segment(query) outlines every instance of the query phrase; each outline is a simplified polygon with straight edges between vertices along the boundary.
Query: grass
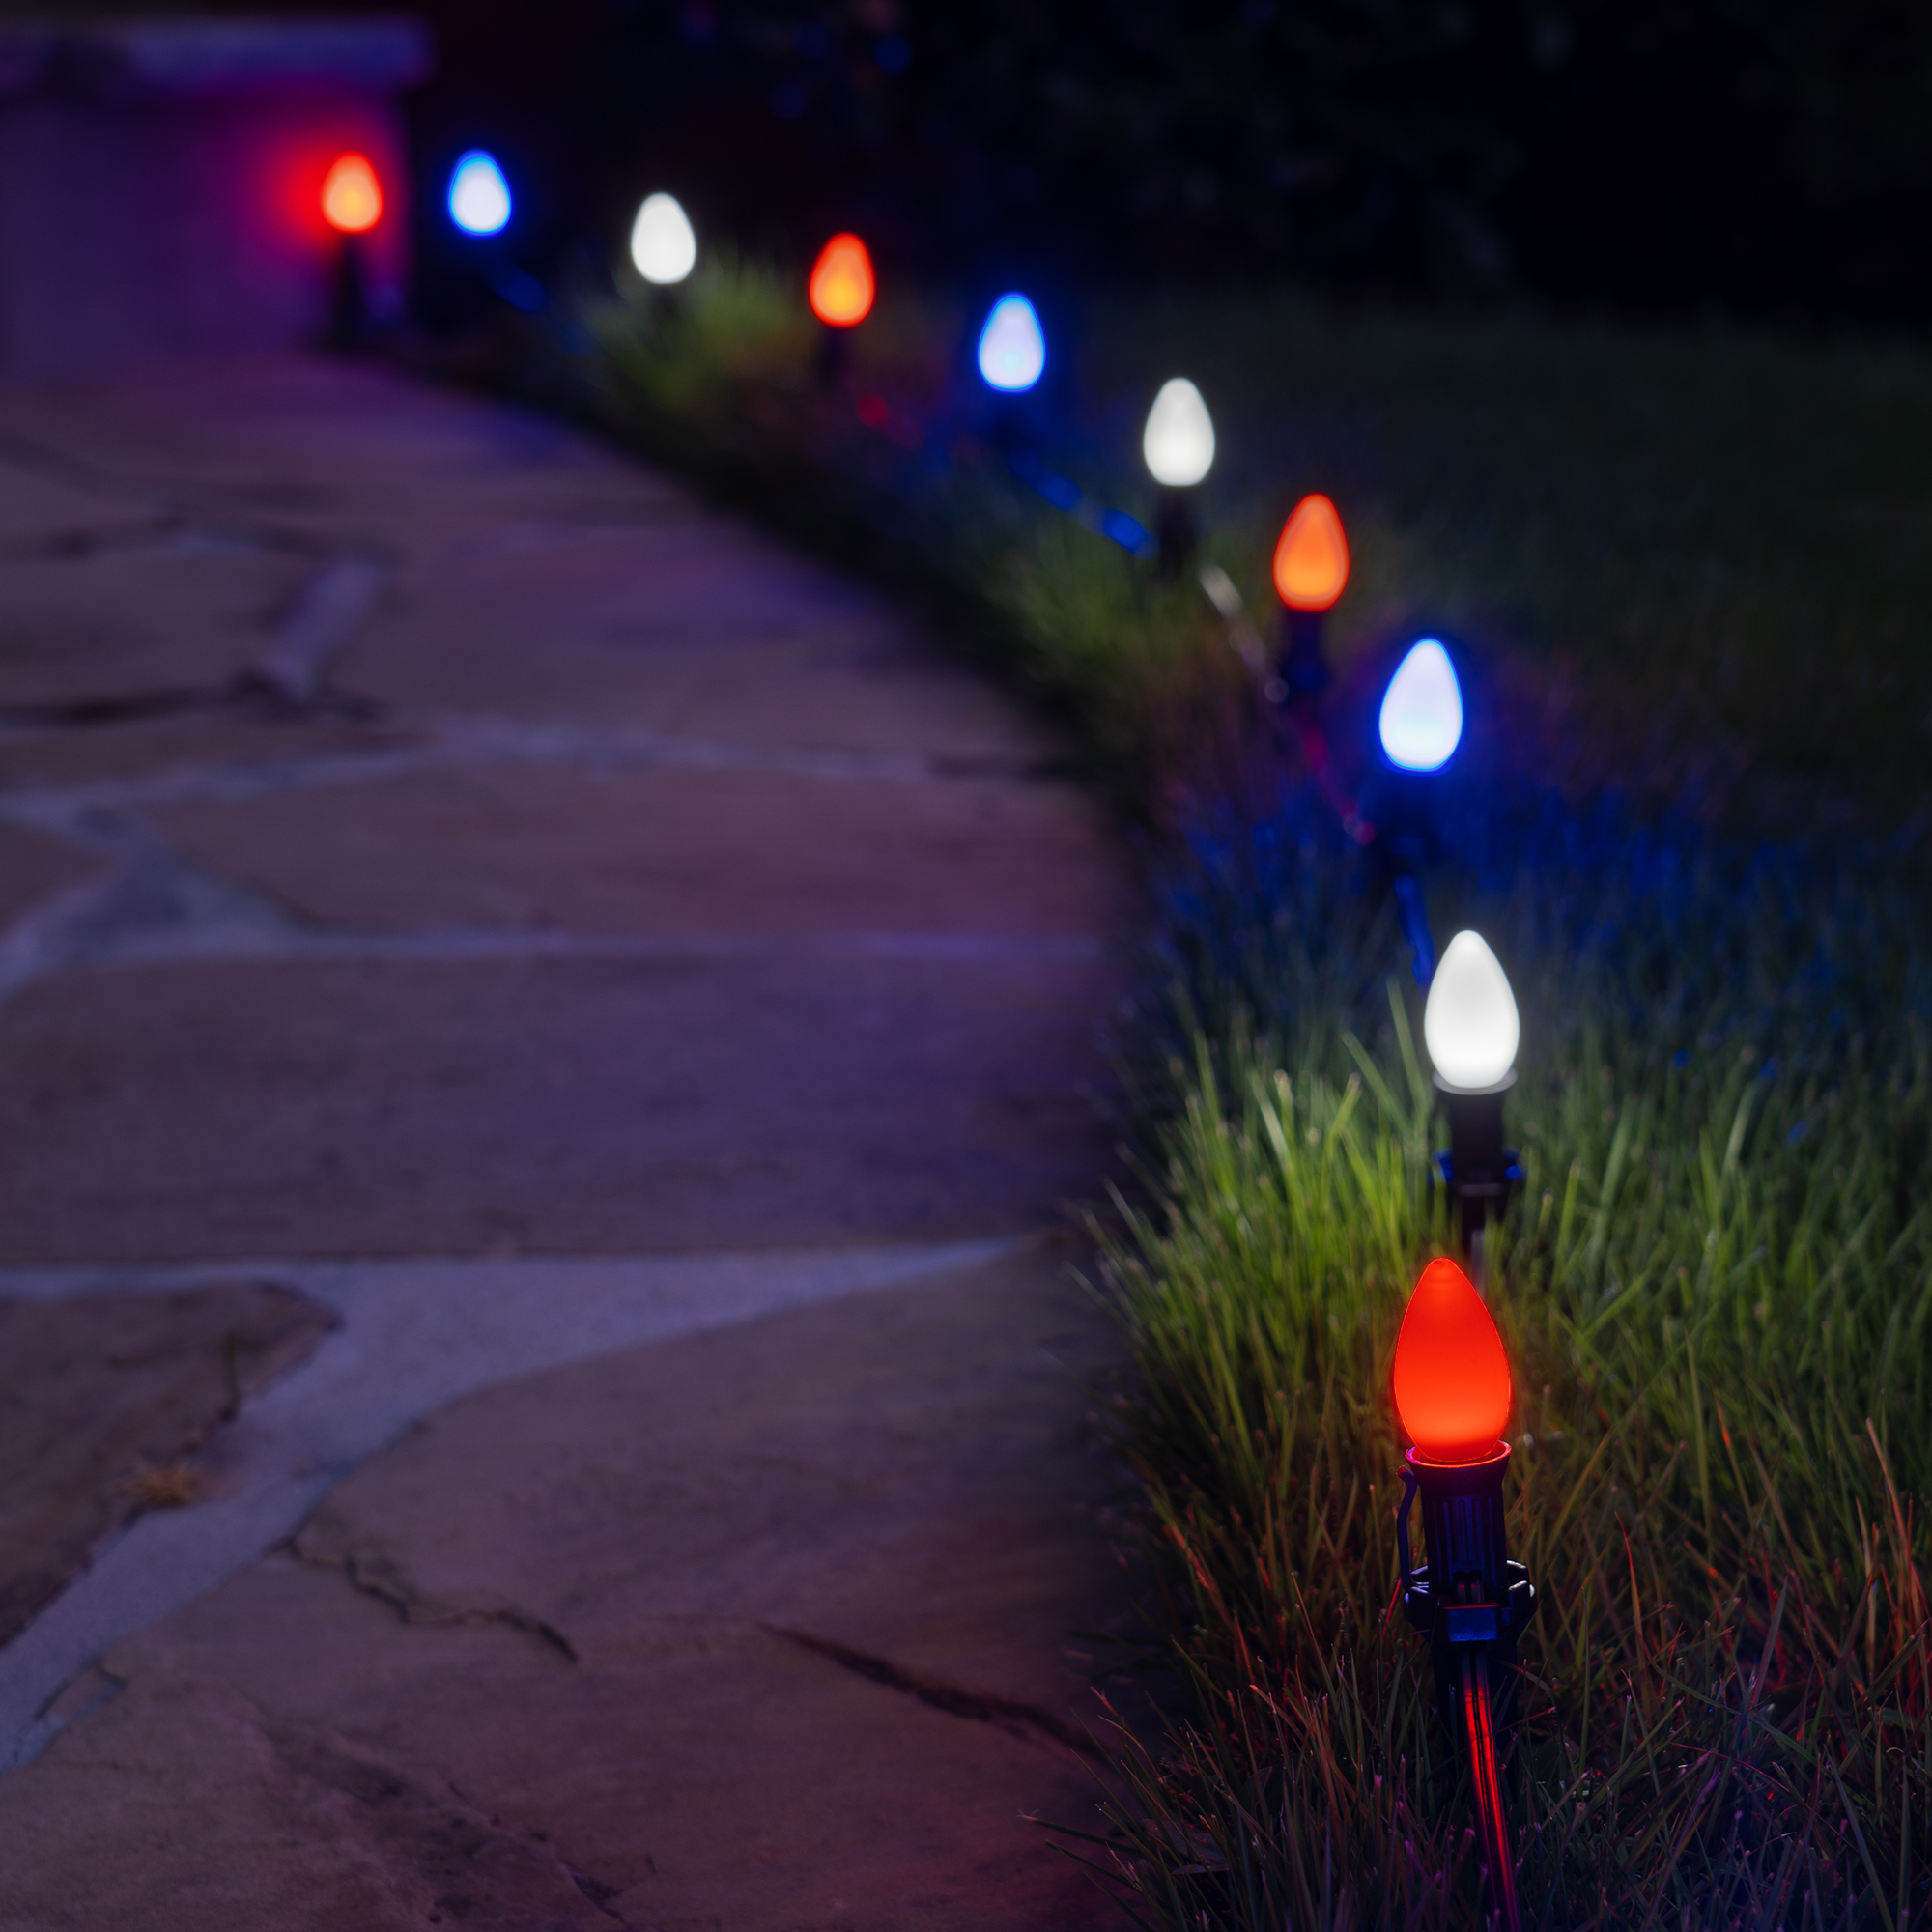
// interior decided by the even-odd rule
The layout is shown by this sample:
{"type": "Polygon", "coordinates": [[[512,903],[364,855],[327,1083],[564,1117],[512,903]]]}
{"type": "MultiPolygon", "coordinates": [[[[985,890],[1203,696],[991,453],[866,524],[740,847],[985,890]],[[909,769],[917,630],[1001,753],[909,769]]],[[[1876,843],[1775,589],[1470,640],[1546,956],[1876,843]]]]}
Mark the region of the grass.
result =
{"type": "Polygon", "coordinates": [[[1065,722],[1124,803],[1145,799],[1194,720],[1224,704],[1235,676],[1221,623],[1192,584],[1165,584],[1131,567],[1122,551],[1017,487],[988,441],[977,398],[961,403],[956,360],[964,319],[944,307],[904,301],[869,322],[855,346],[850,391],[877,396],[891,412],[876,428],[860,421],[848,393],[827,393],[812,376],[817,334],[789,279],[729,258],[709,260],[677,298],[607,307],[590,319],[600,348],[588,408],[602,425],[812,546],[917,599],[966,652],[994,664],[1065,722]]]}
{"type": "MultiPolygon", "coordinates": [[[[1584,790],[1608,781],[1669,799],[1690,785],[1736,804],[1744,823],[1804,826],[1829,802],[1891,826],[1924,806],[1932,722],[1932,354],[1880,341],[1823,344],[1719,329],[1666,330],[1350,312],[1287,297],[1160,303],[1099,299],[1061,330],[1045,455],[1098,498],[1151,521],[1151,489],[1137,459],[1141,415],[1165,374],[1192,371],[1218,414],[1221,450],[1206,492],[1208,550],[1264,611],[1270,543],[1289,503],[1310,487],[1334,494],[1348,519],[1355,568],[1330,639],[1346,683],[1378,689],[1394,646],[1429,627],[1463,641],[1538,772],[1584,790]]],[[[892,421],[870,430],[810,380],[815,332],[790,275],[719,255],[675,298],[610,304],[597,315],[602,419],[852,560],[901,577],[914,562],[956,621],[1055,702],[1139,791],[1201,732],[1158,733],[1156,720],[1225,682],[1225,638],[1197,596],[1124,568],[1121,553],[1014,489],[984,444],[985,396],[967,370],[972,320],[956,306],[889,290],[853,345],[853,385],[891,404],[892,421]]]]}
{"type": "MultiPolygon", "coordinates": [[[[1529,1717],[1517,1752],[1517,1813],[1532,1922],[1548,1926],[1919,1924],[1929,1913],[1923,1821],[1932,1815],[1932,1644],[1922,1580],[1932,1466],[1927,1345],[1932,1304],[1927,1054],[1915,1029],[1793,1074],[1728,1037],[1665,1054],[1589,988],[1554,976],[1523,998],[1526,1036],[1544,1042],[1511,1105],[1529,1182],[1497,1259],[1494,1298],[1520,1382],[1510,1532],[1544,1599],[1523,1649],[1529,1717]]],[[[1428,1195],[1429,1104],[1399,983],[1387,1049],[1306,1034],[1293,1076],[1238,1038],[1201,1051],[1151,1197],[1105,1236],[1110,1290],[1132,1336],[1145,1382],[1118,1414],[1118,1444],[1142,1486],[1141,1540],[1196,1690],[1194,1719],[1158,1754],[1130,1744],[1113,1864],[1149,1922],[1178,1927],[1467,1923],[1472,1890],[1454,1762],[1432,1724],[1417,1642],[1389,1622],[1399,1447],[1384,1391],[1406,1286],[1446,1234],[1428,1195]]]]}
{"type": "MultiPolygon", "coordinates": [[[[1475,923],[1512,972],[1526,1041],[1509,1117],[1528,1180],[1495,1251],[1492,1300],[1518,1371],[1511,1538],[1541,1586],[1510,1773],[1527,1912],[1542,1928],[1880,1928],[1932,1923],[1932,934],[1904,808],[1921,797],[1932,547],[1910,540],[1932,502],[1932,361],[1901,351],[1330,313],[1290,300],[1090,318],[1054,460],[1094,497],[1138,509],[1124,455],[1155,376],[1191,367],[1225,426],[1215,553],[1258,605],[1271,527],[1299,488],[1329,487],[1349,514],[1358,569],[1336,623],[1344,757],[1392,648],[1425,617],[1462,639],[1476,727],[1438,801],[1430,907],[1438,935],[1475,923]]],[[[1459,1759],[1435,1722],[1420,1646],[1391,1618],[1398,1455],[1386,1373],[1406,1287],[1448,1234],[1429,1191],[1430,1100],[1384,878],[1247,724],[1235,658],[1204,603],[1014,489],[988,452],[956,381],[962,317],[907,303],[863,344],[854,387],[889,405],[877,430],[810,382],[811,337],[782,281],[722,263],[676,306],[606,313],[603,410],[631,435],[847,555],[890,562],[1066,716],[1159,829],[1139,1018],[1123,1044],[1141,1170],[1098,1231],[1106,1293],[1131,1335],[1141,1377],[1113,1413],[1163,1656],[1185,1693],[1168,1735],[1122,1735],[1108,1828],[1084,1850],[1139,1923],[1164,1928],[1466,1926],[1478,1897],[1459,1759]]]]}
{"type": "Polygon", "coordinates": [[[1115,404],[1110,448],[1124,463],[1133,399],[1169,367],[1192,367],[1235,432],[1217,493],[1231,546],[1248,559],[1248,584],[1293,492],[1324,487],[1344,505],[1363,566],[1341,613],[1344,641],[1365,646],[1423,624],[1470,640],[1541,697],[1585,711],[1605,771],[1660,761],[1666,785],[1690,764],[1762,782],[1767,773],[1828,780],[1890,812],[1922,800],[1932,696],[1932,359],[1921,347],[1867,342],[1822,344],[1717,328],[1672,330],[1340,313],[1284,298],[1095,315],[1093,387],[1115,404]]]}

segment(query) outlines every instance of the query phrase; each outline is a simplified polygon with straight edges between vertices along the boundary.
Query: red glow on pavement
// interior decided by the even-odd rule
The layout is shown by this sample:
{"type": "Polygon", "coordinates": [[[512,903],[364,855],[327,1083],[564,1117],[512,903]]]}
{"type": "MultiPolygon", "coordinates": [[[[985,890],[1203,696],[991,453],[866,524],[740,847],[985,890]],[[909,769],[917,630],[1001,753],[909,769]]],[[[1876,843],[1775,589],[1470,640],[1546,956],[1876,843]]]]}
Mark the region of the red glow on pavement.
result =
{"type": "Polygon", "coordinates": [[[872,265],[865,243],[854,234],[836,235],[823,248],[813,269],[809,287],[809,298],[814,316],[831,327],[851,327],[864,320],[873,304],[876,286],[872,265]]]}
{"type": "Polygon", "coordinates": [[[1425,1268],[1413,1292],[1398,1337],[1393,1375],[1394,1397],[1401,1424],[1425,1461],[1451,1464],[1482,1462],[1496,1452],[1510,1414],[1512,1387],[1509,1366],[1495,1322],[1465,1273],[1452,1260],[1436,1259],[1425,1268]]]}
{"type": "Polygon", "coordinates": [[[354,151],[339,155],[330,167],[323,185],[321,198],[322,212],[329,226],[343,235],[358,235],[371,231],[381,219],[384,205],[381,184],[373,166],[365,156],[354,151]]]}
{"type": "Polygon", "coordinates": [[[1278,595],[1291,609],[1312,612],[1325,611],[1339,599],[1349,580],[1350,560],[1344,528],[1336,506],[1325,495],[1311,494],[1299,501],[1285,524],[1273,557],[1273,577],[1278,595]]]}

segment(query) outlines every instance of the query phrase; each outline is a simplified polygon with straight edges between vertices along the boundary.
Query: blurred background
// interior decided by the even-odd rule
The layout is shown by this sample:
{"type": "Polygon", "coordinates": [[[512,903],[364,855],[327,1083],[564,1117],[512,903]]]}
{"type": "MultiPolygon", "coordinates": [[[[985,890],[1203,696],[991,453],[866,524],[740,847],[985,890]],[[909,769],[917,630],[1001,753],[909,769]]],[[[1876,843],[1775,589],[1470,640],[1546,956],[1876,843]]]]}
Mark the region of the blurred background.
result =
{"type": "MultiPolygon", "coordinates": [[[[1932,13],[1897,1],[1229,0],[1212,8],[1168,0],[421,0],[422,61],[396,53],[372,131],[330,121],[290,177],[303,214],[276,300],[314,308],[337,251],[313,211],[328,154],[386,139],[409,150],[363,262],[386,349],[425,371],[559,408],[864,571],[921,550],[949,587],[999,605],[991,628],[1034,639],[1034,680],[1090,719],[1127,682],[1122,638],[1145,638],[1148,662],[1217,662],[1226,649],[1197,590],[1132,584],[1096,527],[1159,514],[1140,438],[1152,394],[1177,373],[1199,380],[1221,439],[1200,503],[1206,552],[1259,611],[1271,607],[1264,564],[1289,504],[1319,489],[1342,505],[1356,564],[1330,639],[1341,669],[1371,688],[1419,628],[1465,641],[1536,721],[1535,767],[1700,801],[1784,786],[1794,822],[1855,794],[1890,821],[1924,803],[1932,703],[1932,13]],[[804,270],[831,234],[860,232],[879,266],[879,310],[846,347],[839,385],[817,384],[804,270]],[[1026,403],[990,404],[970,349],[993,299],[1017,289],[1036,302],[1047,373],[1026,403]],[[652,190],[675,193],[696,224],[698,270],[675,296],[653,295],[631,267],[631,222],[652,190]],[[1023,431],[1089,528],[1041,536],[993,498],[1015,484],[985,447],[1023,431]],[[463,232],[446,199],[459,157],[480,150],[501,170],[502,231],[463,232]]],[[[185,240],[165,296],[93,304],[125,318],[173,306],[185,339],[231,302],[185,240]]],[[[122,189],[42,227],[90,274],[106,223],[136,229],[122,189]]],[[[115,6],[108,0],[59,17],[242,19],[246,6],[115,6]]],[[[46,298],[39,326],[43,363],[70,352],[81,304],[46,298]]],[[[274,13],[374,23],[399,10],[287,0],[274,13]]],[[[1127,707],[1151,720],[1181,708],[1167,670],[1127,707]]],[[[194,213],[242,192],[199,176],[174,199],[194,213]]],[[[47,17],[28,0],[0,0],[0,18],[47,17]]]]}
{"type": "MultiPolygon", "coordinates": [[[[1301,282],[1338,291],[1664,315],[1698,311],[1913,327],[1932,318],[1932,14],[1900,0],[422,0],[437,36],[439,71],[411,107],[418,179],[440,181],[464,148],[488,147],[520,185],[525,249],[549,258],[622,237],[642,182],[675,183],[700,230],[764,252],[807,254],[833,225],[863,225],[884,266],[919,273],[1072,276],[1117,284],[1301,282]]],[[[256,7],[37,7],[9,0],[5,14],[270,11],[256,7]]],[[[274,13],[378,14],[391,9],[284,0],[274,13]]]]}

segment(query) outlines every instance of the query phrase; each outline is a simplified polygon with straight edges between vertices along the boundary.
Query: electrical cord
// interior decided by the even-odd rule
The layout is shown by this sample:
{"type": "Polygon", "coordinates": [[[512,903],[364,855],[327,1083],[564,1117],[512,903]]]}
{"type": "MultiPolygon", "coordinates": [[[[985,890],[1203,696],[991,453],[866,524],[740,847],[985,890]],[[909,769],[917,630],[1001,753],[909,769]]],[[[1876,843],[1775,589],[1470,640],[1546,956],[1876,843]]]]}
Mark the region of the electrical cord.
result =
{"type": "Polygon", "coordinates": [[[1487,1653],[1476,1645],[1465,1647],[1461,1662],[1461,1701],[1464,1718],[1488,1888],[1503,1932],[1522,1932],[1514,1861],[1500,1787],[1487,1653]]]}

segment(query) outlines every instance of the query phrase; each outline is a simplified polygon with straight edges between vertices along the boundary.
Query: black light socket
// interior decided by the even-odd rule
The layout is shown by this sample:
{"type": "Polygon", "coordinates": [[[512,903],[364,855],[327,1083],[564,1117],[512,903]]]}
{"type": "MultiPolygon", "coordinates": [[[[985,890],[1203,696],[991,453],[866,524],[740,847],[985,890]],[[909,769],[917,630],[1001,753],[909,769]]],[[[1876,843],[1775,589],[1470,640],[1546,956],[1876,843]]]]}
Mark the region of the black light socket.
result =
{"type": "Polygon", "coordinates": [[[1316,697],[1325,689],[1331,678],[1323,648],[1323,612],[1284,608],[1280,636],[1279,679],[1285,691],[1285,701],[1316,697]]]}
{"type": "Polygon", "coordinates": [[[1499,1440],[1492,1455],[1478,1463],[1451,1464],[1432,1462],[1412,1448],[1406,1457],[1406,1494],[1397,1527],[1404,1606],[1414,1628],[1429,1634],[1441,1714],[1457,1735],[1462,1678],[1460,1655],[1467,1646],[1481,1645],[1491,1661],[1492,1696],[1498,1728],[1507,1723],[1514,1708],[1516,1638],[1535,1608],[1536,1593],[1523,1565],[1507,1558],[1503,1490],[1512,1451],[1499,1440]],[[1421,1566],[1411,1564],[1407,1523],[1410,1503],[1419,1494],[1428,1560],[1421,1566]]]}
{"type": "Polygon", "coordinates": [[[1521,1177],[1517,1151],[1504,1143],[1504,1101],[1517,1077],[1513,1071],[1493,1087],[1471,1091],[1451,1087],[1437,1075],[1433,1079],[1448,1119],[1451,1148],[1437,1156],[1437,1164],[1466,1253],[1487,1225],[1500,1219],[1521,1177]]]}
{"type": "Polygon", "coordinates": [[[819,341],[814,358],[814,369],[819,386],[829,392],[844,386],[850,369],[852,329],[821,323],[819,341]]]}
{"type": "Polygon", "coordinates": [[[1385,760],[1374,774],[1363,802],[1378,827],[1378,842],[1394,859],[1412,866],[1433,862],[1439,854],[1441,842],[1436,821],[1442,773],[1417,773],[1399,768],[1385,760]]]}
{"type": "Polygon", "coordinates": [[[373,334],[373,319],[368,297],[366,270],[360,237],[346,233],[340,237],[335,260],[329,321],[324,346],[335,352],[353,353],[368,347],[373,334]]]}
{"type": "Polygon", "coordinates": [[[1170,579],[1178,578],[1199,544],[1200,536],[1195,487],[1161,486],[1157,499],[1155,528],[1159,556],[1158,567],[1161,577],[1170,579]]]}

